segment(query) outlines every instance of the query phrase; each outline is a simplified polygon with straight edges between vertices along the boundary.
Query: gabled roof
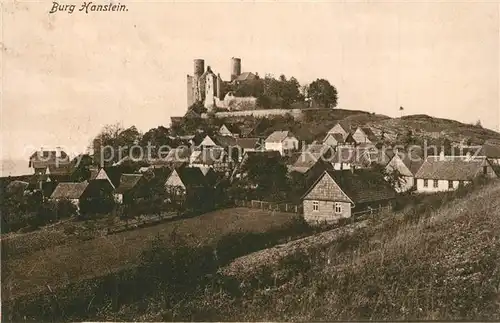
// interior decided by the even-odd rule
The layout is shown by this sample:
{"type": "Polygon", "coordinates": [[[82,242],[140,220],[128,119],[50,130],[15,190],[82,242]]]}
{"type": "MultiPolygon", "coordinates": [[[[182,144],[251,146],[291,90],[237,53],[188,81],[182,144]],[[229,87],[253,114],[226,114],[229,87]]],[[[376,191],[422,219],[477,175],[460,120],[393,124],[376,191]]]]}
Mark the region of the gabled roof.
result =
{"type": "Polygon", "coordinates": [[[500,145],[497,145],[489,143],[486,143],[482,146],[480,154],[489,158],[499,159],[500,157],[500,145]]]}
{"type": "Polygon", "coordinates": [[[257,77],[254,73],[250,72],[243,72],[234,79],[236,81],[242,81],[253,80],[257,78],[257,77]]]}
{"type": "Polygon", "coordinates": [[[224,127],[226,127],[228,131],[232,133],[233,134],[240,134],[241,132],[239,128],[239,127],[234,124],[230,123],[223,123],[219,129],[219,131],[224,127]]]}
{"type": "Polygon", "coordinates": [[[295,137],[293,133],[290,131],[276,131],[272,133],[265,139],[266,144],[267,143],[280,143],[284,141],[287,137],[295,137]]]}
{"type": "Polygon", "coordinates": [[[219,148],[206,148],[197,156],[193,162],[193,164],[197,164],[210,165],[208,166],[214,165],[218,163],[223,163],[226,159],[226,155],[225,151],[219,148]]]}
{"type": "Polygon", "coordinates": [[[228,147],[236,146],[236,142],[237,142],[236,138],[229,136],[215,135],[213,138],[213,142],[214,140],[215,144],[221,147],[227,148],[228,147]]]}
{"type": "Polygon", "coordinates": [[[404,153],[404,156],[399,156],[402,161],[414,176],[418,171],[424,162],[424,153],[423,149],[410,149],[410,151],[404,153]]]}
{"type": "Polygon", "coordinates": [[[81,198],[89,184],[85,181],[80,183],[59,183],[56,187],[51,196],[52,199],[61,199],[65,198],[70,199],[77,199],[81,198]]]}
{"type": "Polygon", "coordinates": [[[143,176],[142,174],[122,174],[120,179],[120,183],[118,187],[116,188],[115,192],[121,194],[125,193],[135,188],[143,176]]]}
{"type": "Polygon", "coordinates": [[[449,180],[472,180],[479,174],[482,172],[482,167],[489,165],[489,163],[486,158],[482,157],[477,158],[457,157],[453,157],[445,156],[444,158],[439,156],[428,156],[414,177],[424,179],[449,180]]]}
{"type": "MultiPolygon", "coordinates": [[[[324,176],[330,176],[340,188],[355,204],[374,202],[392,199],[396,196],[394,189],[386,182],[381,174],[368,170],[360,170],[353,171],[349,170],[333,171],[329,170],[324,172],[305,194],[303,198],[306,198],[309,193],[324,176]]],[[[332,193],[332,202],[335,198],[332,193]]]]}
{"type": "Polygon", "coordinates": [[[349,133],[351,131],[351,127],[347,122],[343,121],[339,121],[327,132],[330,133],[336,133],[334,129],[338,124],[346,133],[349,133]]]}
{"type": "Polygon", "coordinates": [[[323,140],[324,143],[329,137],[333,137],[338,143],[343,143],[344,141],[344,137],[339,133],[327,133],[324,139],[323,140]]]}
{"type": "Polygon", "coordinates": [[[206,180],[205,177],[201,171],[198,167],[185,167],[180,169],[176,169],[175,171],[179,176],[181,180],[186,187],[193,186],[202,186],[206,184],[206,180]]]}
{"type": "Polygon", "coordinates": [[[367,127],[361,127],[357,129],[359,129],[363,131],[363,132],[370,141],[374,142],[378,140],[377,136],[376,136],[371,128],[367,127]]]}

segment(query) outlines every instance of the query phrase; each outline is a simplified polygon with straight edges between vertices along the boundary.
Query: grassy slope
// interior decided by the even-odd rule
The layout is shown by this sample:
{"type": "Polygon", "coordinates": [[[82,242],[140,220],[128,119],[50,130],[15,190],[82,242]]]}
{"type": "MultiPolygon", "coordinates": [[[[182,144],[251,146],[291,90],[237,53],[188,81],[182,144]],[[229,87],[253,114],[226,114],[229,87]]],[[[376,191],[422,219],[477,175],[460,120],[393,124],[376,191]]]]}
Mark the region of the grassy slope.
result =
{"type": "MultiPolygon", "coordinates": [[[[371,113],[365,111],[355,110],[332,109],[328,110],[305,111],[304,120],[287,124],[277,122],[261,134],[265,136],[276,130],[290,129],[302,140],[310,141],[319,139],[323,139],[326,132],[330,129],[340,120],[344,120],[353,127],[362,126],[371,126],[377,135],[383,130],[386,132],[386,136],[395,138],[399,134],[403,134],[410,128],[416,137],[427,138],[445,137],[452,141],[460,142],[463,138],[471,138],[473,143],[481,143],[486,139],[495,138],[500,140],[500,133],[473,125],[447,119],[437,118],[425,115],[411,115],[400,118],[391,118],[387,116],[371,113]]],[[[252,125],[256,124],[257,120],[251,117],[246,117],[246,122],[252,125]]],[[[227,120],[240,120],[230,118],[227,120]]]]}
{"type": "Polygon", "coordinates": [[[47,284],[53,287],[66,284],[77,280],[109,273],[124,267],[136,264],[142,251],[150,246],[150,241],[158,234],[164,237],[169,236],[175,231],[177,235],[192,245],[205,244],[210,244],[226,234],[240,231],[255,232],[263,232],[283,225],[290,222],[295,216],[284,213],[272,213],[254,209],[237,208],[212,212],[198,217],[171,222],[147,228],[130,231],[82,242],[48,248],[15,259],[2,259],[2,297],[8,298],[46,288],[47,284]]]}
{"type": "MultiPolygon", "coordinates": [[[[150,302],[150,307],[157,309],[137,318],[141,320],[199,320],[270,321],[345,320],[367,319],[380,320],[412,319],[455,320],[459,319],[496,320],[500,319],[500,186],[498,181],[432,212],[430,218],[414,221],[399,217],[393,217],[356,231],[352,236],[325,247],[312,249],[287,258],[271,270],[256,270],[243,285],[240,277],[236,282],[237,289],[222,289],[218,286],[199,293],[195,299],[183,300],[175,309],[165,309],[150,302]]],[[[134,310],[128,314],[139,314],[134,310]]]]}

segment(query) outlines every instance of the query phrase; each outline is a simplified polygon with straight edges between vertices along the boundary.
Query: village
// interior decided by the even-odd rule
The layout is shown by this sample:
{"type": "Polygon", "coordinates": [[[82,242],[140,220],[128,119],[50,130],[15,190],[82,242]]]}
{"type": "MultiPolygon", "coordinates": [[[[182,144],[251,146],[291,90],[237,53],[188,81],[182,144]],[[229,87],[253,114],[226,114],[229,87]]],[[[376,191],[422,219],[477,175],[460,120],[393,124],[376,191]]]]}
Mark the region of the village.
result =
{"type": "MultiPolygon", "coordinates": [[[[194,74],[187,79],[188,109],[183,117],[172,117],[171,128],[157,127],[140,138],[143,146],[146,138],[154,138],[156,143],[169,143],[146,155],[141,151],[139,155],[124,144],[137,146],[140,136],[134,128],[116,130],[118,137],[132,130],[133,138],[120,146],[109,142],[109,134],[93,139],[93,152],[70,158],[67,152],[59,148],[52,150],[42,148],[31,155],[29,165],[33,170],[33,175],[9,182],[5,191],[13,199],[33,210],[42,205],[50,203],[52,210],[62,209],[40,223],[70,216],[86,219],[105,214],[113,213],[126,220],[140,215],[168,213],[172,216],[200,214],[216,209],[237,205],[257,205],[278,211],[284,208],[300,214],[310,224],[335,223],[339,220],[390,209],[398,194],[424,194],[453,190],[472,182],[476,177],[497,178],[500,164],[500,143],[492,139],[485,140],[481,145],[472,145],[474,137],[465,142],[445,141],[445,145],[424,147],[421,141],[414,140],[409,129],[402,141],[390,136],[388,129],[374,129],[369,126],[356,126],[341,118],[328,130],[312,141],[295,135],[289,126],[270,132],[265,125],[270,120],[296,120],[304,122],[301,112],[318,113],[335,110],[315,100],[295,94],[299,113],[290,114],[293,109],[260,109],[250,90],[260,81],[258,74],[241,72],[241,59],[232,57],[231,62],[231,81],[225,82],[199,59],[194,60],[194,74]],[[235,101],[234,93],[226,90],[232,88],[245,94],[237,98],[236,103],[248,103],[244,106],[227,103],[235,101]]],[[[10,218],[4,231],[22,227],[28,222],[10,218]]],[[[286,78],[282,75],[279,85],[288,87],[286,78]]]]}
{"type": "Polygon", "coordinates": [[[426,151],[420,146],[389,146],[368,127],[352,127],[341,120],[325,134],[323,140],[306,143],[288,130],[274,131],[265,138],[248,136],[236,124],[221,123],[210,135],[199,132],[192,135],[168,136],[171,141],[179,143],[177,147],[169,147],[164,156],[138,159],[130,155],[104,165],[97,165],[95,161],[103,159],[103,147],[96,141],[93,155],[80,155],[71,160],[62,149],[34,151],[28,163],[34,172],[27,181],[15,180],[7,185],[6,192],[19,199],[37,199],[41,202],[69,202],[75,207],[74,215],[87,216],[111,212],[119,207],[122,217],[133,217],[140,213],[174,212],[179,215],[188,212],[200,214],[214,209],[237,204],[250,205],[260,202],[270,209],[280,210],[280,205],[301,214],[308,223],[334,223],[341,219],[389,208],[398,194],[422,194],[454,190],[473,181],[476,177],[496,178],[495,166],[500,165],[500,147],[489,141],[480,146],[465,146],[452,143],[449,148],[439,147],[426,151]]]}

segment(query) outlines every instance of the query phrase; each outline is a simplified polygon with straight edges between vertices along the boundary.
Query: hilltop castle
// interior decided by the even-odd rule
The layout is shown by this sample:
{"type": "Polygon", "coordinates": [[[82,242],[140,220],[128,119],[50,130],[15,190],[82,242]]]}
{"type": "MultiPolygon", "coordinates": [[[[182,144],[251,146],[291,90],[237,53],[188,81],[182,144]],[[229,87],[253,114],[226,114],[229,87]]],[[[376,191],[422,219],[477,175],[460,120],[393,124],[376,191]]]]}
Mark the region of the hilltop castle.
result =
{"type": "Polygon", "coordinates": [[[235,97],[230,90],[231,86],[240,82],[244,82],[258,78],[257,74],[249,72],[241,73],[241,59],[233,57],[231,60],[231,70],[230,81],[223,81],[220,75],[213,72],[210,66],[205,69],[205,63],[203,59],[194,59],[194,75],[187,75],[187,104],[189,108],[194,102],[201,102],[209,111],[215,108],[225,108],[231,110],[239,110],[251,108],[255,108],[256,102],[256,98],[252,97],[235,97]]]}

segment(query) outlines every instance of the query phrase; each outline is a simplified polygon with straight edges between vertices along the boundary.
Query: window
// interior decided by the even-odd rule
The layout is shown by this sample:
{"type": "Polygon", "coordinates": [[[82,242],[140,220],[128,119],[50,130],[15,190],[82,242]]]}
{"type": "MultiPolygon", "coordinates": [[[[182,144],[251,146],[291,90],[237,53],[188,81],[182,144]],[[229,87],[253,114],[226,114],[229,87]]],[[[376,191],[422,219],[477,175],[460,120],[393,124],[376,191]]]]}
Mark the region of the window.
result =
{"type": "Polygon", "coordinates": [[[313,201],[313,211],[319,211],[319,202],[317,201],[313,201]]]}
{"type": "Polygon", "coordinates": [[[448,188],[451,189],[453,188],[453,181],[449,180],[448,183],[448,188]]]}
{"type": "Polygon", "coordinates": [[[434,180],[433,182],[433,186],[434,188],[438,188],[438,180],[434,180]]]}
{"type": "Polygon", "coordinates": [[[423,185],[424,187],[428,187],[428,180],[426,179],[423,180],[423,185]]]}
{"type": "Polygon", "coordinates": [[[335,203],[334,206],[335,213],[342,213],[342,207],[341,203],[335,203]]]}
{"type": "Polygon", "coordinates": [[[488,171],[488,167],[487,166],[483,166],[483,174],[486,175],[487,175],[488,171]]]}

